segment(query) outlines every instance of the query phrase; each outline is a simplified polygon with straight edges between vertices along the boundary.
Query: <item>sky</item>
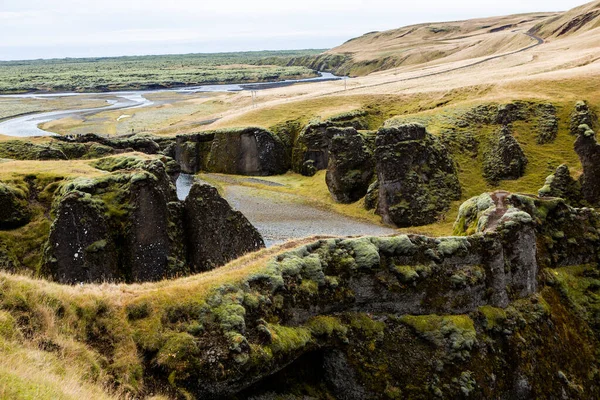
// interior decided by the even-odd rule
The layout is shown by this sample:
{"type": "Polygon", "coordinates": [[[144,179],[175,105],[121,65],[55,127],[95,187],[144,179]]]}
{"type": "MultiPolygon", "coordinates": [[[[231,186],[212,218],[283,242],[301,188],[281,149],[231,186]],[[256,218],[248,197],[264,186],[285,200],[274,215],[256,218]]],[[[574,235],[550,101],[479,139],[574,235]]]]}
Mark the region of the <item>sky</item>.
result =
{"type": "Polygon", "coordinates": [[[391,29],[417,23],[447,21],[539,11],[562,11],[584,4],[586,0],[512,0],[492,1],[470,0],[425,0],[411,1],[389,0],[208,0],[102,0],[98,1],[66,0],[0,0],[0,60],[157,54],[201,53],[234,51],[330,48],[367,32],[391,29]]]}

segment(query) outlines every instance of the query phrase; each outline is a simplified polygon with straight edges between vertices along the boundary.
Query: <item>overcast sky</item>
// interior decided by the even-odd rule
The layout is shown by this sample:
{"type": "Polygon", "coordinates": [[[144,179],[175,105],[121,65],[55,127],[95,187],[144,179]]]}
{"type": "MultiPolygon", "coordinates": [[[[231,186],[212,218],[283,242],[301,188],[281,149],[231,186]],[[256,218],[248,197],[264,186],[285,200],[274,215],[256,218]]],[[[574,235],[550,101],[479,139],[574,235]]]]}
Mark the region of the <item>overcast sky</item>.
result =
{"type": "Polygon", "coordinates": [[[586,3],[580,0],[511,0],[493,1],[471,0],[426,0],[410,1],[388,0],[197,0],[102,0],[98,1],[72,0],[0,0],[0,60],[46,58],[237,51],[318,48],[332,48],[349,39],[370,31],[391,29],[415,23],[445,21],[537,11],[561,11],[586,3]]]}

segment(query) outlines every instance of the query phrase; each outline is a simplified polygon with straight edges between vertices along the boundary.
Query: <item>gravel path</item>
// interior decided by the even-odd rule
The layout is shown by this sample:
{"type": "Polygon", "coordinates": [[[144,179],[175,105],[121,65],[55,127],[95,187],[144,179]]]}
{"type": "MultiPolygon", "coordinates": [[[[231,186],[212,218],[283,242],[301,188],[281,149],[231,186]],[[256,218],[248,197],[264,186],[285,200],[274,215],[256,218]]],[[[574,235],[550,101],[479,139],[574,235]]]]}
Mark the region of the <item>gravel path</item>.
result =
{"type": "MultiPolygon", "coordinates": [[[[243,213],[262,235],[268,247],[290,240],[314,235],[335,236],[389,235],[395,233],[394,229],[366,222],[359,221],[334,212],[320,209],[304,203],[302,198],[294,195],[235,184],[236,177],[211,176],[211,178],[223,182],[225,191],[224,196],[233,207],[243,213]]],[[[191,180],[185,180],[191,184],[191,180]]]]}

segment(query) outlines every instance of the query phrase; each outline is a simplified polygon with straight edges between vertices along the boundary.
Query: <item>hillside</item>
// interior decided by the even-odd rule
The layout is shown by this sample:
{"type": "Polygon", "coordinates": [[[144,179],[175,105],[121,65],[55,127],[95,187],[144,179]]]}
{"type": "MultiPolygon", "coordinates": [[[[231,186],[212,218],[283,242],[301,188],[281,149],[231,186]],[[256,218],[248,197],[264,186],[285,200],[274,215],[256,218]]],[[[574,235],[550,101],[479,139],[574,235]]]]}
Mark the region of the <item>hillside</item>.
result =
{"type": "Polygon", "coordinates": [[[440,23],[421,24],[380,32],[371,32],[351,40],[316,57],[307,56],[295,60],[295,64],[306,65],[316,69],[331,70],[341,75],[361,76],[374,72],[415,65],[430,66],[461,60],[476,59],[514,52],[535,44],[538,37],[545,39],[576,35],[592,30],[600,26],[600,2],[593,2],[563,13],[535,13],[440,23]]]}

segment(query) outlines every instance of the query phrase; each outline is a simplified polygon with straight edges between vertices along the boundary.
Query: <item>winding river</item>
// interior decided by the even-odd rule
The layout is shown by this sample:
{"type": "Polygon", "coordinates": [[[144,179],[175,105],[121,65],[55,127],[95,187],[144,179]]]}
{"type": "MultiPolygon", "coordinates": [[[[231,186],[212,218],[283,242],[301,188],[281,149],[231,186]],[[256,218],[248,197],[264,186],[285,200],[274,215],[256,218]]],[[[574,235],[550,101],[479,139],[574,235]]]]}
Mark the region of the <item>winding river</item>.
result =
{"type": "Polygon", "coordinates": [[[10,119],[0,123],[0,134],[18,137],[47,136],[54,136],[54,133],[42,130],[37,126],[44,123],[72,116],[87,116],[110,110],[125,110],[150,106],[154,103],[146,98],[147,94],[169,91],[173,91],[179,93],[190,94],[202,92],[232,92],[248,90],[262,90],[277,87],[287,86],[299,83],[319,82],[343,79],[330,73],[320,72],[320,76],[314,78],[245,84],[207,85],[145,91],[123,91],[99,93],[62,93],[40,94],[5,95],[1,97],[26,98],[46,98],[70,96],[114,95],[117,100],[107,100],[108,105],[104,107],[81,109],[59,110],[41,113],[31,114],[10,119]]]}

